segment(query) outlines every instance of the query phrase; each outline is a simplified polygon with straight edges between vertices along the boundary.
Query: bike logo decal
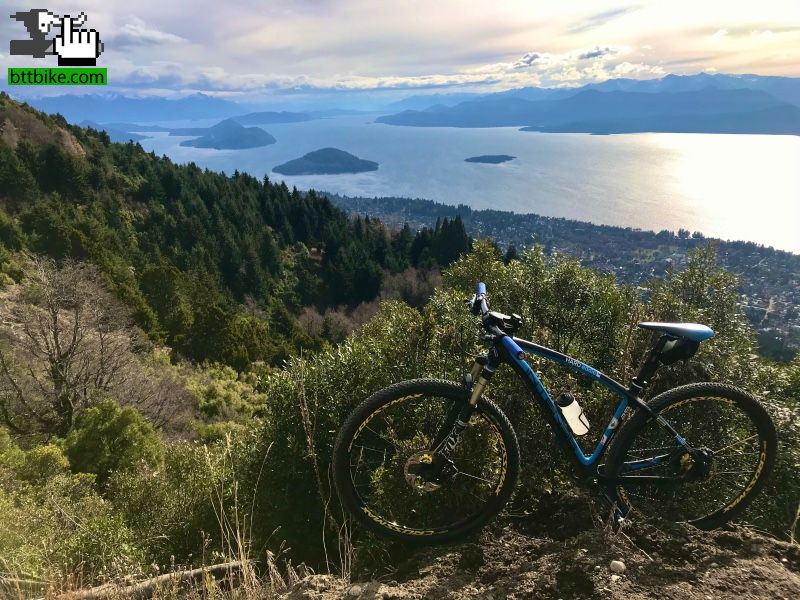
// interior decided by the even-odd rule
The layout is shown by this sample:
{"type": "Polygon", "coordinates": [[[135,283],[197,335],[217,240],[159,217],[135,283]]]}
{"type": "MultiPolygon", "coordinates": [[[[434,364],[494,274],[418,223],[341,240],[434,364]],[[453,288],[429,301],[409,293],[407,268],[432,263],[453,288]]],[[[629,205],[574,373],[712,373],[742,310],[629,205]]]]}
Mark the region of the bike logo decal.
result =
{"type": "Polygon", "coordinates": [[[597,378],[601,377],[599,371],[571,357],[566,357],[566,363],[570,366],[592,377],[597,378]]]}

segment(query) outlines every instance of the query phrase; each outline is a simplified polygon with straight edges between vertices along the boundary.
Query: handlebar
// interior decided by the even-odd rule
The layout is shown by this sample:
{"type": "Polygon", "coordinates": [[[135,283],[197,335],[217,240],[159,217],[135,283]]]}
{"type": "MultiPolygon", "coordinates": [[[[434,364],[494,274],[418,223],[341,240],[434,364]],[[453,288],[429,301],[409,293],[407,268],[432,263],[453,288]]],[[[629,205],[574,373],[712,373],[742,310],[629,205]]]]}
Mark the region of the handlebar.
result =
{"type": "Polygon", "coordinates": [[[486,284],[482,282],[478,282],[476,289],[476,293],[470,301],[470,306],[471,312],[475,315],[485,317],[489,312],[489,307],[486,298],[487,291],[486,284]]]}
{"type": "Polygon", "coordinates": [[[522,321],[521,317],[517,314],[507,315],[490,311],[488,302],[486,298],[487,292],[487,288],[485,283],[479,282],[476,287],[476,292],[470,301],[470,311],[477,316],[481,316],[482,323],[484,328],[488,332],[497,338],[504,339],[505,345],[509,346],[514,356],[523,356],[524,352],[513,340],[509,335],[521,325],[522,321]]]}

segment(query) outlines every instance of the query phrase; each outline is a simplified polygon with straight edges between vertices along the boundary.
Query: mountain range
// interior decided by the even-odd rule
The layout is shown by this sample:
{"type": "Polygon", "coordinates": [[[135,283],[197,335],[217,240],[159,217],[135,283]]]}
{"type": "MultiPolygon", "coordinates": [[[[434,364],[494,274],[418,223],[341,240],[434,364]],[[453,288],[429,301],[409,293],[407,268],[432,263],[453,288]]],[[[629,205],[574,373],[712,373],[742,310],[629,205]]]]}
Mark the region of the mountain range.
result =
{"type": "Polygon", "coordinates": [[[44,112],[62,114],[69,122],[76,123],[86,120],[101,122],[108,121],[131,121],[139,123],[143,122],[194,119],[223,118],[244,112],[241,106],[230,101],[198,93],[186,97],[173,99],[154,97],[133,98],[119,95],[101,95],[97,94],[52,96],[29,101],[31,105],[44,112]]]}
{"type": "Polygon", "coordinates": [[[717,75],[701,74],[694,76],[669,76],[655,80],[618,79],[571,89],[557,88],[525,88],[478,96],[451,106],[438,103],[423,110],[408,110],[377,118],[378,122],[395,125],[416,126],[479,127],[521,126],[526,130],[561,132],[617,133],[643,131],[800,134],[800,78],[717,75]]]}
{"type": "MultiPolygon", "coordinates": [[[[657,79],[641,80],[622,78],[570,88],[525,87],[494,93],[473,93],[465,92],[418,94],[389,104],[372,102],[372,110],[385,112],[376,121],[392,125],[470,127],[516,126],[539,131],[569,131],[599,133],[650,131],[800,134],[800,78],[767,76],[699,73],[695,75],[670,75],[657,79]]],[[[72,124],[87,121],[106,123],[102,127],[118,139],[130,132],[143,131],[141,123],[232,118],[242,125],[256,125],[299,122],[351,113],[350,96],[332,97],[328,109],[310,111],[272,110],[265,104],[245,104],[200,93],[177,99],[155,98],[133,98],[117,95],[68,95],[49,97],[31,101],[34,106],[46,112],[62,114],[72,124]]]]}
{"type": "Polygon", "coordinates": [[[794,104],[800,105],[800,78],[791,77],[706,73],[700,73],[693,75],[676,75],[672,74],[656,79],[644,79],[618,78],[576,87],[545,88],[541,87],[522,87],[494,93],[437,93],[425,95],[414,95],[385,106],[384,110],[424,110],[436,105],[451,106],[467,101],[492,98],[511,97],[529,100],[536,100],[564,98],[586,90],[640,92],[654,93],[699,91],[706,89],[728,90],[733,89],[749,89],[767,92],[778,99],[794,104]]]}

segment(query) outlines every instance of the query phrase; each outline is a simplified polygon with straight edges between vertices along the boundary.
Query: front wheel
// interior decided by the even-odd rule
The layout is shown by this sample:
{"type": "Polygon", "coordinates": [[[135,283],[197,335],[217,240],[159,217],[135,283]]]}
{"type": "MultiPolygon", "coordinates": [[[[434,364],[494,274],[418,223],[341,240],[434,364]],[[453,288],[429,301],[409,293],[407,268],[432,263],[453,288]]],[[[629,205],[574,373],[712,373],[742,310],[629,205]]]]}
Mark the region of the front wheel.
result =
{"type": "Polygon", "coordinates": [[[435,380],[412,380],[393,385],[376,393],[357,407],[342,426],[334,446],[333,467],[335,484],[342,505],[359,521],[380,534],[402,541],[424,543],[444,543],[464,536],[480,528],[502,509],[512,494],[519,470],[519,451],[516,436],[507,418],[495,404],[482,397],[452,452],[442,452],[444,437],[452,428],[469,395],[466,389],[454,383],[435,380]]]}
{"type": "Polygon", "coordinates": [[[775,462],[777,447],[776,429],[765,409],[753,395],[732,386],[710,383],[699,383],[682,386],[665,392],[647,403],[657,417],[640,408],[622,427],[608,455],[605,471],[612,479],[622,514],[631,511],[679,522],[687,522],[701,529],[715,529],[740,515],[763,487],[775,462]],[[693,451],[689,452],[664,425],[663,418],[688,444],[693,451]]]}

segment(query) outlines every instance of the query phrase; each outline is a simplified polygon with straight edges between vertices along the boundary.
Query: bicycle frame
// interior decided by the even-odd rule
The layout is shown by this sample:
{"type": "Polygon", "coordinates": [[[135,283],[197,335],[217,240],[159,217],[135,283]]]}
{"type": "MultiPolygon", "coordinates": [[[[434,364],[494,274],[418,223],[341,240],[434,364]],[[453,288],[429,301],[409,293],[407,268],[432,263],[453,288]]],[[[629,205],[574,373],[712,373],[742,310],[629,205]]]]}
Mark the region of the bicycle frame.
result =
{"type": "MultiPolygon", "coordinates": [[[[596,369],[574,358],[554,350],[520,338],[505,336],[496,338],[483,364],[477,362],[472,371],[471,381],[475,382],[472,393],[473,406],[496,370],[503,363],[508,363],[523,379],[535,398],[542,404],[554,433],[566,442],[577,465],[584,473],[595,477],[599,475],[595,469],[617,430],[624,412],[630,405],[637,405],[650,413],[650,409],[639,396],[643,386],[638,383],[636,378],[630,389],[596,369]],[[560,364],[575,372],[588,376],[620,397],[620,401],[602,435],[591,454],[584,453],[574,435],[564,419],[553,398],[536,373],[526,360],[528,353],[560,364]]],[[[658,418],[659,423],[670,431],[678,444],[688,448],[686,441],[662,418],[658,418]]],[[[628,472],[639,470],[660,461],[665,457],[655,457],[642,463],[629,465],[628,472]]]]}
{"type": "Polygon", "coordinates": [[[632,396],[628,389],[618,382],[598,370],[575,359],[549,348],[518,338],[504,337],[501,342],[506,351],[506,359],[535,391],[538,398],[555,423],[555,431],[567,441],[580,465],[588,469],[597,464],[614,435],[625,409],[633,402],[638,400],[638,396],[632,396]],[[526,360],[524,352],[558,363],[578,373],[588,376],[619,396],[620,401],[596,446],[591,454],[585,454],[579,445],[576,438],[564,419],[553,398],[536,373],[526,360]],[[522,357],[516,347],[523,349],[522,357]]]}

